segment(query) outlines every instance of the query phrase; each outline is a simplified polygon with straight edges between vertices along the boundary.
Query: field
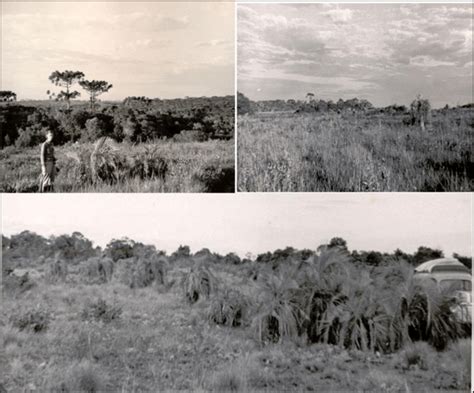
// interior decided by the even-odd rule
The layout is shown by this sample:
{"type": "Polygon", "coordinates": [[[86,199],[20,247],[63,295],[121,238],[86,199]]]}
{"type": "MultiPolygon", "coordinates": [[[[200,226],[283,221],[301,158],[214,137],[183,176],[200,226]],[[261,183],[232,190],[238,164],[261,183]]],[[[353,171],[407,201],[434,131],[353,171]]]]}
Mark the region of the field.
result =
{"type": "Polygon", "coordinates": [[[361,111],[354,113],[328,113],[260,112],[238,116],[238,191],[355,191],[471,191],[474,187],[474,167],[472,155],[472,144],[474,117],[472,109],[466,108],[433,111],[431,123],[423,130],[407,123],[405,114],[374,113],[368,114],[361,111]]]}
{"type": "Polygon", "coordinates": [[[58,170],[55,186],[55,192],[234,192],[234,96],[159,100],[142,97],[129,97],[121,102],[101,102],[92,110],[85,101],[72,101],[70,109],[66,109],[63,102],[49,101],[22,101],[0,104],[0,158],[3,164],[0,170],[0,191],[5,192],[38,192],[40,171],[40,146],[45,139],[46,131],[52,131],[58,170]],[[100,147],[94,151],[96,144],[100,147]]]}
{"type": "MultiPolygon", "coordinates": [[[[231,141],[212,140],[203,142],[182,142],[160,141],[135,145],[124,143],[118,144],[118,150],[102,153],[102,161],[98,178],[94,179],[91,173],[90,156],[94,146],[90,143],[70,144],[56,147],[55,152],[59,171],[55,184],[55,192],[234,192],[234,147],[231,141]]],[[[41,172],[39,147],[23,149],[12,147],[8,147],[0,151],[2,166],[0,170],[0,187],[2,192],[37,192],[39,185],[39,176],[41,172]]]]}
{"type": "Polygon", "coordinates": [[[99,392],[192,391],[238,392],[313,391],[344,392],[401,392],[470,391],[470,339],[460,338],[453,315],[444,305],[444,296],[415,285],[405,265],[399,264],[371,270],[348,264],[343,254],[327,252],[298,265],[289,260],[274,269],[248,261],[237,266],[205,250],[192,256],[137,256],[115,261],[105,257],[79,258],[67,265],[50,258],[16,258],[16,268],[12,272],[4,272],[2,308],[0,323],[4,350],[0,355],[1,374],[0,383],[9,391],[99,392]],[[406,299],[408,310],[406,317],[397,317],[401,299],[406,299]],[[307,315],[300,299],[311,300],[307,315]],[[101,270],[96,267],[112,264],[114,268],[101,270]],[[431,313],[423,313],[431,306],[431,313]]]}

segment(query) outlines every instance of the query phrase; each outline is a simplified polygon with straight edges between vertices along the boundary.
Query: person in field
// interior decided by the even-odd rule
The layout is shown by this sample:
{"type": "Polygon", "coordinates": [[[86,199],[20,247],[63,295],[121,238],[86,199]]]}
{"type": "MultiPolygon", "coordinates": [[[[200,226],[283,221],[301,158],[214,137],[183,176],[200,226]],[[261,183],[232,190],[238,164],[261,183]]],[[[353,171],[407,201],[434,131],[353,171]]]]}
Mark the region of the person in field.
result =
{"type": "Polygon", "coordinates": [[[54,183],[56,171],[56,161],[54,153],[54,147],[52,142],[53,138],[53,132],[48,129],[46,133],[46,140],[41,146],[41,152],[40,156],[41,162],[41,170],[40,183],[39,192],[50,192],[54,191],[54,183]]]}

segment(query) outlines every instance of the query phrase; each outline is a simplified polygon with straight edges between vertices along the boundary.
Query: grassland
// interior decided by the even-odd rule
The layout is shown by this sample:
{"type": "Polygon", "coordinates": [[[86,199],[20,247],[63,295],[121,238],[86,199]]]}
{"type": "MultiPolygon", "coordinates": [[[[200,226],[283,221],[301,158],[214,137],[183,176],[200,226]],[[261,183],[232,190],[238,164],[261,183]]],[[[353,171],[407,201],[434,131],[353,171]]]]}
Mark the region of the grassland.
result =
{"type": "MultiPolygon", "coordinates": [[[[234,192],[234,142],[213,140],[204,142],[175,142],[161,141],[136,145],[121,143],[116,151],[112,151],[103,157],[100,179],[93,179],[91,175],[90,158],[93,147],[91,143],[71,144],[56,147],[57,166],[59,171],[55,183],[55,192],[234,192]]],[[[0,170],[0,187],[3,192],[37,192],[41,169],[39,159],[39,148],[20,149],[13,147],[8,147],[0,151],[2,166],[0,170]]]]}
{"type": "MultiPolygon", "coordinates": [[[[261,342],[253,324],[249,325],[244,317],[240,324],[216,324],[215,303],[224,300],[223,293],[232,290],[249,299],[250,317],[258,321],[259,310],[276,304],[268,301],[269,292],[265,292],[265,268],[252,265],[228,265],[200,259],[183,258],[168,265],[165,285],[153,285],[143,288],[133,288],[123,284],[117,266],[111,281],[101,284],[87,283],[79,265],[69,267],[65,280],[51,281],[47,264],[31,261],[20,273],[29,272],[31,284],[22,287],[8,286],[4,287],[0,323],[4,350],[0,353],[1,383],[8,391],[89,392],[109,391],[119,392],[184,391],[240,392],[311,391],[346,392],[399,392],[468,391],[470,379],[470,340],[464,339],[451,342],[443,350],[437,351],[425,342],[407,343],[396,352],[365,350],[324,343],[309,344],[302,336],[289,337],[290,329],[276,342],[261,342]],[[217,285],[208,298],[202,295],[196,303],[188,302],[180,282],[201,264],[211,271],[217,285]],[[99,298],[107,304],[90,316],[91,304],[96,304],[99,298]],[[21,325],[17,316],[23,316],[21,325]]],[[[282,286],[289,290],[295,290],[287,274],[282,286]]],[[[369,315],[373,307],[364,307],[353,312],[369,315]]],[[[361,285],[367,287],[367,278],[363,274],[354,281],[365,278],[361,285]]],[[[319,269],[325,270],[324,263],[321,259],[319,269]]],[[[288,304],[283,299],[279,310],[288,304]]],[[[320,276],[319,286],[327,279],[320,276]]],[[[280,285],[275,292],[282,293],[280,285]]]]}
{"type": "Polygon", "coordinates": [[[353,113],[347,114],[342,113],[316,114],[285,112],[261,113],[239,116],[238,121],[238,191],[286,191],[472,191],[474,187],[474,165],[472,156],[474,117],[471,109],[455,109],[434,112],[430,123],[424,132],[418,127],[407,125],[402,115],[353,113]]]}

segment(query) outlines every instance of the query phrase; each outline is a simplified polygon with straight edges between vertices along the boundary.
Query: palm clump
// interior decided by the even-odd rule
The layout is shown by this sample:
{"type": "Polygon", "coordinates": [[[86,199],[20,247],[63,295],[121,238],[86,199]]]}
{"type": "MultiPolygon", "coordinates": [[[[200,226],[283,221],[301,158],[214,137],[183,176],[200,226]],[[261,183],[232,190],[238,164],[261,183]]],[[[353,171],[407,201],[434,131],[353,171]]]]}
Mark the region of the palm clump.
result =
{"type": "Polygon", "coordinates": [[[369,351],[393,352],[413,341],[425,341],[440,351],[461,336],[461,322],[453,311],[457,301],[453,294],[440,288],[434,283],[419,280],[413,273],[413,269],[404,264],[385,267],[377,274],[350,264],[347,253],[337,249],[327,249],[288,270],[262,276],[263,295],[260,301],[260,311],[253,319],[258,342],[278,342],[286,337],[293,338],[304,335],[310,343],[334,344],[349,349],[369,351]]]}

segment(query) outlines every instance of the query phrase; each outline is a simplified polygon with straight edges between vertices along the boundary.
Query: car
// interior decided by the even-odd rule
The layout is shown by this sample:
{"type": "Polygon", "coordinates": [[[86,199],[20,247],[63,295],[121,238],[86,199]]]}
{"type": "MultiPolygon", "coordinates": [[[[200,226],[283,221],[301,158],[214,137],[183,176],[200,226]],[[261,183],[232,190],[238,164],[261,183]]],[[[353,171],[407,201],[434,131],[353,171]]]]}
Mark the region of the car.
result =
{"type": "Polygon", "coordinates": [[[440,258],[424,262],[415,268],[416,277],[432,279],[443,289],[448,288],[453,290],[460,303],[453,309],[463,323],[471,324],[472,318],[472,275],[469,269],[458,260],[454,258],[440,258]]]}

